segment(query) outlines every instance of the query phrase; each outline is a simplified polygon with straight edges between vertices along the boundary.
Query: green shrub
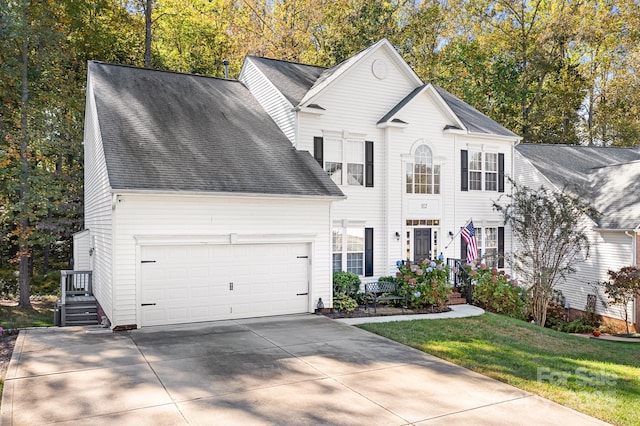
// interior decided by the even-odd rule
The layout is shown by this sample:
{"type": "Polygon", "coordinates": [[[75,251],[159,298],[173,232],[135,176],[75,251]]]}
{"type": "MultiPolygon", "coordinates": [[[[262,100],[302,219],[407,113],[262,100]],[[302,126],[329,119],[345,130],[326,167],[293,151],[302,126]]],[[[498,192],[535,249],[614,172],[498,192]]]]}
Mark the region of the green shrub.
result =
{"type": "Polygon", "coordinates": [[[335,272],[333,275],[333,287],[334,295],[342,294],[346,294],[352,298],[355,298],[359,292],[361,283],[360,278],[356,274],[349,272],[345,272],[335,272]]]}
{"type": "Polygon", "coordinates": [[[565,322],[553,328],[557,330],[568,333],[589,333],[593,331],[596,327],[591,324],[583,317],[579,317],[569,322],[565,322]]]}
{"type": "Polygon", "coordinates": [[[17,272],[12,269],[0,269],[0,298],[6,298],[10,299],[17,296],[18,292],[18,279],[17,272]]]}
{"type": "Polygon", "coordinates": [[[409,308],[419,309],[432,306],[443,307],[446,303],[451,289],[448,281],[450,267],[440,260],[431,261],[426,260],[417,263],[405,262],[397,262],[398,270],[396,277],[396,281],[400,286],[400,291],[403,295],[406,294],[409,308]]]}
{"type": "Polygon", "coordinates": [[[473,304],[488,311],[508,316],[519,319],[525,319],[525,309],[527,305],[527,295],[526,290],[520,287],[502,270],[500,271],[496,268],[488,268],[485,264],[481,264],[474,268],[470,265],[466,267],[467,271],[471,278],[473,284],[472,295],[473,304]]]}
{"type": "Polygon", "coordinates": [[[348,295],[343,293],[336,293],[333,298],[333,309],[337,311],[346,312],[352,312],[359,306],[356,300],[348,295]]]}
{"type": "Polygon", "coordinates": [[[45,274],[36,274],[32,277],[31,282],[31,295],[59,295],[60,291],[60,270],[51,270],[45,274]]]}
{"type": "Polygon", "coordinates": [[[562,302],[563,299],[562,292],[558,290],[554,290],[554,294],[547,308],[547,314],[545,323],[545,327],[555,329],[560,331],[558,327],[562,328],[565,323],[566,325],[565,316],[565,311],[564,306],[562,302]]]}
{"type": "Polygon", "coordinates": [[[396,281],[396,277],[394,276],[382,276],[378,278],[379,283],[380,282],[390,282],[395,283],[396,281]]]}

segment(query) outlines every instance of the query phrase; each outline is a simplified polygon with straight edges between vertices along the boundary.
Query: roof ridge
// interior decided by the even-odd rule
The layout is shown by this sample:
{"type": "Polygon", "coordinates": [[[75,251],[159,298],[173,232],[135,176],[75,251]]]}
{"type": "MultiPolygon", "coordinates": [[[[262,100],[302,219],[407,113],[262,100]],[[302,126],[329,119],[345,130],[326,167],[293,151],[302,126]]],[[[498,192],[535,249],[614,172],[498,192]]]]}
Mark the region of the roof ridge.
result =
{"type": "Polygon", "coordinates": [[[308,64],[304,63],[287,60],[267,57],[254,55],[249,55],[245,56],[248,58],[252,58],[272,61],[290,64],[316,68],[329,69],[328,67],[317,65],[308,64]]]}
{"type": "Polygon", "coordinates": [[[211,76],[201,74],[158,69],[154,68],[146,68],[128,64],[118,64],[95,60],[90,60],[87,62],[92,63],[116,67],[127,68],[136,70],[156,72],[179,75],[202,78],[213,79],[225,81],[241,83],[242,84],[239,80],[235,79],[221,77],[211,76]]]}

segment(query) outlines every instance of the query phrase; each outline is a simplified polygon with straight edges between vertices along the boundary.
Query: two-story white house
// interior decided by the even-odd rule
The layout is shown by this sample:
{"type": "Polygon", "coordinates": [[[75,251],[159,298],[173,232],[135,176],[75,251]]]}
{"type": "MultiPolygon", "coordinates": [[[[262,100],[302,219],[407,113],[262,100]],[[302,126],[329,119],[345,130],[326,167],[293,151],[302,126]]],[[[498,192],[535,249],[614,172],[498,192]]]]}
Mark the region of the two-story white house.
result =
{"type": "Polygon", "coordinates": [[[359,274],[364,282],[395,273],[397,260],[443,257],[464,258],[466,249],[456,233],[473,218],[481,254],[502,267],[502,254],[511,250],[511,240],[491,202],[509,189],[504,176],[513,175],[514,147],[521,138],[439,87],[422,82],[387,40],[382,40],[347,60],[329,69],[264,58],[247,57],[238,81],[91,62],[89,66],[85,126],[85,230],[76,237],[76,263],[93,271],[93,291],[101,312],[115,328],[124,328],[307,312],[313,312],[320,298],[328,308],[332,299],[331,271],[344,270],[359,274]]]}
{"type": "Polygon", "coordinates": [[[393,273],[398,259],[434,258],[441,253],[448,258],[466,258],[466,250],[456,233],[472,218],[476,229],[480,252],[502,266],[505,249],[509,250],[511,242],[502,225],[502,218],[492,208],[492,201],[509,188],[505,184],[505,175],[512,175],[514,148],[521,138],[436,85],[423,83],[387,40],[383,39],[342,63],[328,69],[276,60],[254,57],[246,58],[240,78],[297,149],[309,151],[348,198],[334,205],[332,212],[332,248],[333,270],[347,270],[367,278],[393,273]]]}

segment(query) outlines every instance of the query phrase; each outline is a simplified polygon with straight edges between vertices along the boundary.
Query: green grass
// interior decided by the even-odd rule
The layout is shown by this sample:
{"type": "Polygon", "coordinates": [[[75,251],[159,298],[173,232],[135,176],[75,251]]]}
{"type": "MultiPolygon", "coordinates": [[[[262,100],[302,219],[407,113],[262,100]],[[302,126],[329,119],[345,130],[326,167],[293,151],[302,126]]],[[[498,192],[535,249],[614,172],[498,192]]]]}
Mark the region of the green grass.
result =
{"type": "Polygon", "coordinates": [[[3,301],[0,304],[0,325],[4,330],[31,327],[54,326],[54,316],[53,314],[55,302],[58,299],[54,296],[39,296],[31,298],[32,308],[24,310],[17,307],[17,302],[3,301]]]}
{"type": "Polygon", "coordinates": [[[361,328],[381,335],[543,397],[597,418],[618,425],[640,425],[640,411],[637,404],[640,399],[640,344],[612,342],[585,338],[538,327],[525,322],[494,314],[487,313],[479,317],[445,320],[422,320],[361,325],[361,328]]]}

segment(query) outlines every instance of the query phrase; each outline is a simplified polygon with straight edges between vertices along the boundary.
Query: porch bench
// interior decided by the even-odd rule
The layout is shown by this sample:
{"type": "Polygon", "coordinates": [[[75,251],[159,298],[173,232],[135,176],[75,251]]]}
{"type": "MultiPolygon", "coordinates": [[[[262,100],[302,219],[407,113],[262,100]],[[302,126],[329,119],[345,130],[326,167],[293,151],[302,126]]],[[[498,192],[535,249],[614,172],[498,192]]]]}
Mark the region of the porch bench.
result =
{"type": "Polygon", "coordinates": [[[383,301],[404,301],[402,308],[406,310],[407,303],[407,299],[406,295],[400,295],[397,283],[385,281],[375,282],[365,283],[365,306],[368,311],[369,307],[369,303],[373,302],[374,313],[376,312],[378,302],[383,301]]]}

